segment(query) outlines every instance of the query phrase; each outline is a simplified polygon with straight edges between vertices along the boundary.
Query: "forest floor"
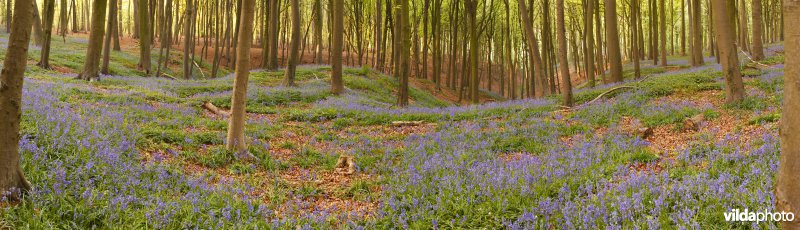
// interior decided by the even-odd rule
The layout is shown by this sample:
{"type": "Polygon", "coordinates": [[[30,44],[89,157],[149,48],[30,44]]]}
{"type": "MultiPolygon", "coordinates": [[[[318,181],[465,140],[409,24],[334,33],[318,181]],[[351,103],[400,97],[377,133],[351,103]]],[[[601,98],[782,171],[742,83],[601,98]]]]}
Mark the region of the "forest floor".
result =
{"type": "MultiPolygon", "coordinates": [[[[411,89],[411,108],[393,108],[396,80],[367,68],[345,68],[346,93],[340,97],[329,94],[328,66],[304,65],[298,69],[298,87],[280,87],[283,71],[252,71],[249,84],[246,134],[252,159],[225,151],[226,117],[200,108],[205,101],[229,110],[233,76],[204,80],[179,80],[139,77],[135,47],[112,53],[112,76],[104,76],[99,82],[85,82],[72,79],[82,63],[85,39],[70,36],[67,43],[54,42],[53,71],[33,66],[39,53],[33,45],[25,81],[22,152],[24,170],[36,189],[21,205],[2,207],[0,228],[248,228],[470,228],[602,228],[614,226],[648,228],[714,226],[733,227],[742,223],[725,222],[722,213],[734,208],[773,210],[773,178],[780,149],[777,134],[783,83],[782,45],[769,46],[769,58],[762,62],[766,67],[744,68],[747,99],[740,104],[724,105],[720,68],[711,58],[703,67],[689,67],[681,57],[671,57],[668,68],[643,64],[643,78],[635,80],[626,64],[626,82],[576,90],[576,106],[567,110],[559,106],[557,95],[541,100],[515,100],[460,107],[417,87],[411,89]],[[357,171],[351,176],[333,172],[340,154],[354,155],[357,171]],[[394,126],[395,121],[422,121],[419,125],[394,126]]],[[[770,228],[776,223],[760,223],[741,227],[770,228]]],[[[179,69],[180,58],[175,54],[173,69],[179,69]]]]}

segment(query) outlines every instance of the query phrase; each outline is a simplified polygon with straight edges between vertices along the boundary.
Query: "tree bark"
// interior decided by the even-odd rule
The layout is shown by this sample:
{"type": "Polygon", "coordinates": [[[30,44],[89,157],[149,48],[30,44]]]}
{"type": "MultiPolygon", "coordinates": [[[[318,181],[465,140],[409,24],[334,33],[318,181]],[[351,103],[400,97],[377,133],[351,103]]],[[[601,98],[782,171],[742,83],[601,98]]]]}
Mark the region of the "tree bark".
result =
{"type": "Polygon", "coordinates": [[[667,57],[666,36],[667,32],[666,25],[666,15],[667,9],[665,4],[665,0],[660,0],[660,8],[662,11],[660,14],[660,46],[661,54],[660,52],[661,58],[661,66],[667,66],[667,57]]]}
{"type": "Polygon", "coordinates": [[[295,86],[294,82],[296,69],[299,53],[299,46],[301,42],[301,25],[300,4],[300,0],[291,0],[291,9],[292,25],[290,51],[284,78],[284,85],[289,86],[295,86]]]}
{"type": "Polygon", "coordinates": [[[102,65],[101,69],[101,73],[106,74],[110,74],[109,68],[111,45],[111,39],[113,36],[113,28],[116,23],[115,23],[114,19],[117,13],[116,6],[116,0],[109,0],[109,7],[108,5],[109,14],[106,29],[110,33],[106,33],[104,40],[103,53],[102,65]]]}
{"type": "Polygon", "coordinates": [[[13,192],[6,197],[15,200],[21,199],[21,194],[31,190],[31,185],[26,179],[20,165],[19,142],[21,137],[19,133],[22,111],[22,94],[28,49],[32,27],[33,13],[33,3],[18,1],[14,8],[13,23],[10,34],[2,71],[0,75],[0,117],[4,118],[0,123],[0,192],[13,192]]]}
{"type": "Polygon", "coordinates": [[[752,0],[752,13],[753,35],[753,46],[751,52],[754,60],[761,60],[764,58],[763,43],[763,35],[762,22],[763,24],[762,15],[762,7],[761,0],[752,0]]]}
{"type": "Polygon", "coordinates": [[[692,58],[692,66],[701,66],[704,64],[703,49],[703,40],[701,9],[701,0],[692,0],[691,2],[692,24],[691,22],[692,37],[691,35],[692,41],[691,52],[692,58]]]}
{"type": "Polygon", "coordinates": [[[34,5],[33,8],[33,36],[34,44],[38,45],[42,45],[43,34],[42,21],[40,16],[38,12],[37,1],[32,1],[34,5]]]}
{"type": "Polygon", "coordinates": [[[400,50],[397,50],[399,59],[397,63],[400,64],[396,70],[399,71],[399,84],[397,105],[400,107],[404,107],[408,105],[409,101],[408,88],[408,81],[410,70],[410,61],[411,29],[411,25],[409,17],[410,11],[408,0],[396,0],[395,8],[397,9],[397,16],[398,24],[396,39],[397,46],[400,50]]]}
{"type": "MultiPolygon", "coordinates": [[[[792,212],[797,215],[800,211],[800,172],[800,137],[800,103],[800,86],[796,83],[800,81],[800,27],[788,26],[785,30],[785,63],[786,69],[785,82],[790,83],[785,85],[784,94],[783,114],[780,123],[781,153],[775,192],[776,207],[777,211],[792,212]]],[[[782,12],[787,22],[800,22],[800,0],[784,0],[782,12]]],[[[782,229],[800,229],[800,221],[796,218],[791,222],[781,222],[782,229]]]]}
{"type": "Polygon", "coordinates": [[[559,66],[560,72],[562,79],[561,87],[561,91],[563,99],[563,105],[568,107],[573,105],[572,93],[570,76],[567,57],[567,44],[565,32],[564,0],[557,0],[556,6],[557,8],[557,38],[558,42],[559,62],[559,66]]]}
{"type": "Polygon", "coordinates": [[[344,4],[343,0],[331,0],[332,8],[332,23],[333,21],[332,29],[331,62],[332,70],[331,74],[332,86],[332,93],[336,95],[343,93],[344,89],[342,78],[342,63],[343,29],[343,18],[344,4]]]}
{"type": "Polygon", "coordinates": [[[616,10],[616,0],[605,0],[605,20],[606,32],[607,50],[610,67],[610,82],[622,82],[623,80],[620,48],[618,30],[616,10]]]}
{"type": "MultiPolygon", "coordinates": [[[[139,33],[140,61],[138,65],[138,69],[144,72],[145,77],[150,74],[150,70],[151,60],[150,56],[151,40],[150,26],[148,12],[148,5],[147,0],[138,0],[139,10],[138,14],[139,22],[139,33]]],[[[194,0],[190,0],[190,2],[194,0]]]]}
{"type": "MultiPolygon", "coordinates": [[[[245,109],[247,96],[247,86],[250,68],[250,61],[241,61],[236,64],[233,94],[231,105],[231,113],[227,135],[227,140],[226,144],[229,151],[234,151],[240,155],[247,153],[247,142],[244,135],[246,113],[245,109]]],[[[237,51],[238,60],[250,60],[250,51],[252,39],[255,3],[255,0],[243,0],[243,10],[239,21],[240,27],[238,39],[239,39],[237,51]]]]}
{"type": "Polygon", "coordinates": [[[538,43],[532,25],[533,21],[531,19],[525,1],[527,0],[518,0],[520,13],[526,40],[528,42],[527,46],[529,51],[530,67],[533,68],[533,79],[534,83],[533,90],[533,94],[535,98],[540,98],[547,95],[548,84],[543,73],[543,67],[541,61],[541,57],[539,53],[538,43]]]}
{"type": "Polygon", "coordinates": [[[279,0],[268,0],[272,3],[270,4],[269,27],[269,51],[268,60],[266,68],[270,70],[276,70],[278,67],[278,53],[279,27],[279,19],[280,13],[279,4],[279,0]]]}
{"type": "Polygon", "coordinates": [[[83,71],[76,78],[89,81],[92,80],[98,80],[99,76],[100,58],[103,40],[105,19],[107,0],[94,0],[92,10],[92,20],[88,46],[86,57],[86,60],[83,67],[83,71]]]}
{"type": "MultiPolygon", "coordinates": [[[[188,0],[186,5],[185,24],[184,32],[183,57],[183,74],[185,79],[191,79],[192,77],[193,68],[191,58],[191,54],[194,49],[193,44],[193,36],[192,29],[194,26],[194,22],[193,18],[196,9],[194,5],[194,0],[188,0]]],[[[143,22],[142,25],[146,25],[143,22]]]]}
{"type": "Polygon", "coordinates": [[[54,17],[55,5],[55,0],[46,0],[44,8],[44,24],[42,40],[42,44],[40,54],[40,60],[38,66],[44,69],[50,69],[49,62],[50,49],[52,38],[52,30],[54,17]]]}
{"type": "Polygon", "coordinates": [[[725,0],[713,0],[714,17],[715,29],[720,55],[719,56],[723,70],[726,85],[725,89],[726,97],[726,103],[730,104],[742,101],[744,97],[744,89],[742,81],[738,59],[737,47],[734,42],[735,35],[733,25],[727,16],[733,9],[729,8],[725,0]]]}

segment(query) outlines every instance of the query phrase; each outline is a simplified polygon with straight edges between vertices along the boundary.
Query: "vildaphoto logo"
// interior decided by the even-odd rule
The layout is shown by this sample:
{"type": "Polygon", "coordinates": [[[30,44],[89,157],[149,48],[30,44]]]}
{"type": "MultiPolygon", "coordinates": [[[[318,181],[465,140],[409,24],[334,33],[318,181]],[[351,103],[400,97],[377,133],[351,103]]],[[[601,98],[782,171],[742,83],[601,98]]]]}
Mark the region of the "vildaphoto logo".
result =
{"type": "Polygon", "coordinates": [[[743,210],[737,209],[733,209],[729,212],[724,213],[725,220],[729,222],[757,222],[755,223],[770,221],[778,222],[789,221],[794,221],[794,213],[790,212],[786,212],[754,211],[750,211],[746,208],[743,210]]]}

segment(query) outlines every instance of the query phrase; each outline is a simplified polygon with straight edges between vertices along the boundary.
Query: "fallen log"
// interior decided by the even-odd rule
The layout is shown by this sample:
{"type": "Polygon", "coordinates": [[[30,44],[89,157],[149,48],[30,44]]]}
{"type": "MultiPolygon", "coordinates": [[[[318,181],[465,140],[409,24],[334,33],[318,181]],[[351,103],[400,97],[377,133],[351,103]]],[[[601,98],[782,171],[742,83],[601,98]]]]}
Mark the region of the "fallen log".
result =
{"type": "Polygon", "coordinates": [[[423,121],[393,121],[392,124],[392,126],[398,127],[409,126],[418,126],[423,124],[423,121]]]}
{"type": "Polygon", "coordinates": [[[214,105],[210,102],[206,101],[208,102],[204,102],[201,107],[210,112],[216,115],[219,115],[227,116],[231,115],[227,112],[220,109],[214,105]]]}
{"type": "Polygon", "coordinates": [[[684,120],[683,123],[683,131],[697,131],[699,130],[702,123],[705,119],[704,115],[702,114],[698,114],[696,115],[691,117],[684,120]]]}

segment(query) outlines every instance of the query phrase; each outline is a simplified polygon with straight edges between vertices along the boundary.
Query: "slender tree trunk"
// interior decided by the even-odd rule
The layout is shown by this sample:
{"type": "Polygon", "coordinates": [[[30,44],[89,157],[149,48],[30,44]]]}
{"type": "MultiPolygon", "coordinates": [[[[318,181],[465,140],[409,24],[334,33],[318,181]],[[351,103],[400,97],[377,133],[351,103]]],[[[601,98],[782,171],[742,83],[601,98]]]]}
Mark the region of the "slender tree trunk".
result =
{"type": "Polygon", "coordinates": [[[42,40],[42,45],[40,53],[41,54],[39,63],[37,65],[44,69],[49,69],[49,57],[51,48],[52,34],[53,23],[55,7],[55,0],[48,0],[45,2],[44,13],[44,28],[42,40]]]}
{"type": "Polygon", "coordinates": [[[543,67],[541,63],[538,46],[530,17],[526,5],[525,0],[518,0],[520,13],[524,31],[525,31],[525,36],[528,42],[528,46],[531,64],[530,65],[534,70],[534,74],[533,79],[535,82],[533,89],[535,98],[540,98],[547,95],[546,90],[548,89],[548,85],[543,73],[543,67]]]}
{"type": "Polygon", "coordinates": [[[106,74],[110,74],[109,67],[111,46],[111,42],[113,35],[113,28],[115,23],[114,19],[116,15],[116,0],[109,0],[108,11],[109,9],[109,15],[106,28],[106,31],[109,31],[105,36],[104,40],[102,66],[101,69],[101,73],[106,74]]]}
{"type": "Polygon", "coordinates": [[[693,61],[691,66],[701,66],[704,64],[703,49],[702,17],[701,16],[701,0],[692,0],[692,25],[691,23],[692,31],[692,48],[691,46],[693,61]]]}
{"type": "MultiPolygon", "coordinates": [[[[322,17],[323,13],[322,8],[322,4],[321,0],[314,0],[314,5],[313,7],[315,11],[315,15],[313,25],[314,23],[314,38],[313,36],[314,41],[315,63],[318,64],[323,64],[323,48],[322,50],[323,43],[322,39],[323,23],[322,17]]],[[[380,12],[380,10],[377,11],[380,12]]]]}
{"type": "Polygon", "coordinates": [[[280,13],[279,4],[279,0],[270,0],[271,2],[270,6],[269,31],[269,42],[270,46],[268,60],[268,65],[265,67],[270,70],[274,70],[278,68],[278,53],[279,27],[279,19],[280,13]]]}
{"type": "Polygon", "coordinates": [[[753,35],[753,48],[751,52],[754,60],[762,60],[764,57],[763,45],[762,38],[763,40],[763,35],[762,22],[763,24],[762,15],[762,7],[761,0],[752,0],[752,13],[753,35]]]}
{"type": "Polygon", "coordinates": [[[634,69],[634,78],[639,79],[641,76],[640,66],[640,62],[641,54],[639,45],[640,35],[640,28],[639,24],[641,23],[640,11],[640,7],[639,2],[635,1],[631,3],[632,12],[631,13],[631,27],[632,31],[631,36],[632,55],[631,60],[633,61],[634,69]]]}
{"type": "Polygon", "coordinates": [[[398,52],[399,61],[398,59],[399,68],[395,71],[399,71],[399,85],[397,106],[404,107],[408,105],[409,101],[408,89],[410,69],[410,62],[411,25],[409,17],[410,12],[409,1],[407,0],[396,0],[395,6],[398,23],[396,23],[399,27],[395,30],[399,33],[395,35],[397,46],[400,49],[392,52],[398,52]]]}
{"type": "Polygon", "coordinates": [[[342,78],[342,58],[343,36],[344,3],[343,0],[331,0],[332,10],[333,15],[332,19],[333,23],[331,55],[331,62],[332,70],[331,74],[332,86],[332,93],[338,95],[344,92],[344,88],[342,78]]]}
{"type": "MultiPolygon", "coordinates": [[[[560,72],[562,79],[561,87],[561,91],[563,99],[563,105],[568,107],[573,105],[572,93],[570,76],[567,57],[567,44],[565,32],[564,0],[557,0],[556,6],[557,8],[557,35],[559,55],[559,66],[560,72]]],[[[587,31],[587,35],[591,33],[587,31]]]]}
{"type": "Polygon", "coordinates": [[[34,44],[38,45],[42,45],[43,35],[42,21],[38,11],[37,1],[32,1],[34,6],[33,7],[33,36],[34,44]]]}
{"type": "Polygon", "coordinates": [[[284,81],[284,85],[289,86],[295,86],[294,82],[297,63],[298,61],[300,40],[301,38],[301,28],[300,1],[298,0],[291,0],[291,9],[292,23],[290,51],[287,66],[285,73],[284,81]]]}
{"type": "Polygon", "coordinates": [[[714,18],[715,29],[720,55],[719,57],[722,65],[726,87],[725,86],[726,103],[730,104],[742,101],[744,97],[744,90],[739,66],[737,48],[734,42],[735,35],[733,26],[726,15],[734,9],[729,8],[725,0],[713,0],[714,18]]]}
{"type": "MultiPolygon", "coordinates": [[[[192,29],[194,26],[194,22],[193,18],[196,9],[194,5],[194,0],[189,0],[185,2],[187,3],[186,8],[184,35],[183,66],[183,74],[185,79],[191,79],[193,74],[193,69],[191,61],[191,54],[195,48],[192,44],[194,38],[193,37],[192,29]]],[[[142,23],[143,27],[147,23],[142,23]]],[[[139,35],[143,37],[145,35],[139,35]]]]}
{"type": "Polygon", "coordinates": [[[666,26],[666,16],[665,16],[667,11],[665,3],[665,0],[660,0],[660,10],[661,8],[662,12],[660,15],[660,38],[661,62],[661,66],[666,66],[667,64],[667,55],[666,38],[667,33],[666,26]]]}
{"type": "MultiPolygon", "coordinates": [[[[241,61],[236,64],[233,94],[231,104],[231,114],[230,118],[226,144],[229,151],[235,151],[239,156],[244,155],[249,155],[247,148],[247,142],[244,135],[246,114],[245,110],[247,95],[247,86],[250,68],[250,61],[241,61]]],[[[237,45],[237,55],[239,60],[250,60],[250,51],[252,40],[255,4],[255,0],[243,0],[243,10],[239,21],[240,27],[237,45]]]]}
{"type": "Polygon", "coordinates": [[[587,79],[589,88],[594,88],[596,83],[595,77],[596,75],[595,69],[594,44],[594,32],[593,34],[594,24],[593,15],[595,4],[594,0],[584,1],[586,5],[584,15],[585,25],[585,29],[584,36],[586,47],[586,51],[584,55],[586,58],[586,67],[587,79]]]}
{"type": "MultiPolygon", "coordinates": [[[[31,190],[31,185],[26,179],[20,165],[19,143],[20,139],[20,125],[22,113],[22,95],[28,48],[31,34],[33,15],[33,3],[18,1],[14,8],[13,25],[9,24],[10,34],[2,71],[0,75],[0,116],[3,120],[0,124],[0,192],[12,192],[6,197],[16,201],[21,198],[21,194],[31,190]]],[[[7,13],[7,20],[11,22],[10,9],[7,13]]]]}
{"type": "MultiPolygon", "coordinates": [[[[150,60],[151,36],[149,26],[150,26],[148,12],[148,5],[147,0],[138,0],[139,9],[139,16],[138,14],[139,23],[140,61],[138,65],[139,70],[143,71],[144,75],[146,76],[150,75],[150,60]]],[[[194,0],[190,0],[190,2],[194,0]]]]}
{"type": "Polygon", "coordinates": [[[616,4],[616,0],[605,0],[605,19],[606,33],[607,49],[611,72],[610,82],[619,82],[623,81],[622,70],[621,57],[618,31],[617,26],[616,4]]]}
{"type": "MultiPolygon", "coordinates": [[[[800,213],[800,187],[800,156],[800,125],[800,103],[800,85],[796,84],[800,79],[800,27],[788,26],[784,32],[786,37],[785,44],[786,58],[785,63],[786,69],[785,82],[792,82],[784,87],[784,96],[783,113],[780,124],[781,150],[780,162],[778,170],[775,197],[777,211],[800,213]]],[[[800,22],[800,0],[783,0],[782,16],[789,22],[800,22]]],[[[795,221],[787,222],[781,222],[782,229],[800,229],[800,224],[795,216],[795,221]]]]}
{"type": "Polygon", "coordinates": [[[89,81],[99,79],[100,58],[104,34],[104,29],[107,0],[93,0],[91,29],[89,37],[88,47],[85,61],[82,72],[76,78],[89,81]]]}

